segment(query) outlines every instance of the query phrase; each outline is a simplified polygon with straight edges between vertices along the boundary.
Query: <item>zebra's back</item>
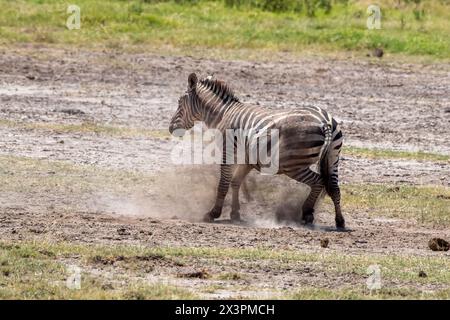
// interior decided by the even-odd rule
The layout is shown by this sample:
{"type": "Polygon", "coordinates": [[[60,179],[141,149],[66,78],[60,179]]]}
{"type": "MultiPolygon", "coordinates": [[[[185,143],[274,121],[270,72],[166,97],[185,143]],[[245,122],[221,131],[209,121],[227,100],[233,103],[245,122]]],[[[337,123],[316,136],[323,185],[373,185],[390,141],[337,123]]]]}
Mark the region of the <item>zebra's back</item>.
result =
{"type": "MultiPolygon", "coordinates": [[[[318,163],[325,148],[330,146],[330,142],[326,140],[326,130],[331,130],[332,137],[336,135],[338,130],[337,123],[326,111],[317,107],[303,107],[288,111],[274,111],[252,106],[248,106],[234,110],[223,119],[222,128],[238,129],[247,132],[268,132],[274,129],[278,130],[279,134],[278,148],[279,156],[279,174],[292,172],[318,163]]],[[[259,163],[254,167],[258,170],[261,168],[259,163]]]]}

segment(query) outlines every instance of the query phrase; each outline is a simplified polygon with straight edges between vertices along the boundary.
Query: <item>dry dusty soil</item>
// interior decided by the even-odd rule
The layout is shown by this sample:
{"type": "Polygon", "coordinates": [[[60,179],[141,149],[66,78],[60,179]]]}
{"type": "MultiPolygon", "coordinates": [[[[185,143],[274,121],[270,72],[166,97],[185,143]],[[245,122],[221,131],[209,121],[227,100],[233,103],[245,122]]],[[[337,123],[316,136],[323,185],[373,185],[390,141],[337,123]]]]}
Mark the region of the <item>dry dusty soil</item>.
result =
{"type": "MultiPolygon", "coordinates": [[[[304,288],[342,290],[366,286],[366,270],[374,256],[379,261],[398,256],[417,261],[429,258],[450,258],[447,252],[431,252],[427,244],[431,237],[450,239],[450,231],[446,225],[423,223],[409,217],[377,216],[377,209],[369,206],[346,206],[343,196],[347,232],[334,230],[334,218],[329,201],[319,207],[314,227],[275,224],[274,215],[276,209],[302,199],[305,189],[283,178],[253,177],[249,183],[253,199],[242,203],[243,224],[230,224],[227,207],[218,223],[203,223],[198,221],[212,203],[217,175],[214,167],[174,166],[169,157],[174,144],[167,132],[168,123],[186,86],[186,78],[191,71],[205,76],[210,74],[229,82],[243,102],[256,103],[271,109],[291,109],[305,105],[317,105],[331,112],[341,123],[347,147],[388,149],[395,151],[423,151],[443,155],[450,155],[450,67],[446,65],[417,65],[368,59],[361,61],[310,57],[271,62],[227,61],[149,54],[131,54],[69,50],[35,47],[0,50],[0,239],[6,243],[61,243],[108,246],[124,245],[154,248],[202,248],[217,250],[218,254],[181,254],[182,264],[156,261],[140,276],[148,281],[170,283],[206,298],[229,297],[284,297],[304,288]],[[236,252],[287,252],[300,255],[290,259],[264,257],[257,259],[232,254],[236,252]],[[357,260],[358,268],[342,268],[355,262],[346,255],[357,260]],[[329,239],[328,248],[321,248],[321,239],[329,239]],[[340,260],[334,264],[332,256],[340,260]]],[[[447,189],[450,185],[450,166],[448,161],[418,160],[413,158],[350,156],[343,153],[340,172],[342,185],[436,186],[447,189]]],[[[384,287],[431,292],[450,289],[448,280],[425,281],[411,276],[390,277],[388,269],[384,287]]],[[[115,273],[125,272],[120,261],[85,267],[86,272],[107,272],[113,279],[115,273]]],[[[409,271],[415,275],[421,267],[413,264],[409,271]]]]}

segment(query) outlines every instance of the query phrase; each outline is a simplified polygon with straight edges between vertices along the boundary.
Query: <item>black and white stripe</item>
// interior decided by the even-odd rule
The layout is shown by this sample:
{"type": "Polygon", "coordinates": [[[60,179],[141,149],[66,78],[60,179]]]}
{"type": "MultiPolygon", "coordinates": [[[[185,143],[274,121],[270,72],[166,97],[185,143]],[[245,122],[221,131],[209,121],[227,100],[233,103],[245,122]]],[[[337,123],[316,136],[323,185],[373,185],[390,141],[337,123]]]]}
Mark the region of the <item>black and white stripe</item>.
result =
{"type": "MultiPolygon", "coordinates": [[[[189,129],[193,126],[195,121],[203,121],[208,128],[217,128],[224,133],[228,129],[240,130],[244,132],[264,132],[275,129],[279,130],[279,139],[277,147],[279,151],[279,165],[278,174],[284,174],[311,187],[311,191],[302,208],[303,215],[298,215],[298,221],[302,217],[305,223],[312,223],[315,204],[324,190],[332,198],[335,208],[337,227],[343,228],[345,224],[340,207],[340,192],[338,184],[338,166],[340,150],[342,146],[343,136],[336,121],[323,109],[311,106],[298,108],[288,111],[270,111],[259,107],[241,103],[227,84],[221,81],[209,78],[198,80],[196,74],[191,74],[188,79],[188,91],[179,99],[179,106],[171,121],[169,129],[171,133],[176,129],[189,129]],[[312,169],[316,164],[317,170],[312,169]]],[[[206,214],[205,220],[211,221],[221,215],[224,200],[230,185],[232,189],[232,219],[239,219],[239,189],[246,175],[253,169],[261,170],[261,163],[231,165],[224,162],[221,165],[221,175],[215,204],[211,211],[206,214]]],[[[225,160],[226,152],[222,155],[225,160]]]]}

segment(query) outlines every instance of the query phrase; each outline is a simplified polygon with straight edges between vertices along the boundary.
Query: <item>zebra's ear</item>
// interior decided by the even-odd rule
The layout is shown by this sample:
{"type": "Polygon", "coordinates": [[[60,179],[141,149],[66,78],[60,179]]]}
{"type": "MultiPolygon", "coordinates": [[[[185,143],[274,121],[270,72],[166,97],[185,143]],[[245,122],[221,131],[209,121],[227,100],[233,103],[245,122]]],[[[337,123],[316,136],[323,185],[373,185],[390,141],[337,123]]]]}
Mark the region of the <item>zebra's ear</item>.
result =
{"type": "Polygon", "coordinates": [[[196,87],[198,80],[198,79],[195,73],[191,73],[188,78],[188,88],[190,89],[194,89],[196,87]]]}

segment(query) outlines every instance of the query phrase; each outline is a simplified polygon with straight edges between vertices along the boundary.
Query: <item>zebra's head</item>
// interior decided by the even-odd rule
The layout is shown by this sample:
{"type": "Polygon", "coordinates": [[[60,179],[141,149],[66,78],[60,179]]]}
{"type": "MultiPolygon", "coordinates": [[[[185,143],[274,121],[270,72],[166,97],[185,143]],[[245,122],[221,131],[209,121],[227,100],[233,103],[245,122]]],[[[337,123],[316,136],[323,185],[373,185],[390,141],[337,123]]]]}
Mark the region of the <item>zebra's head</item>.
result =
{"type": "Polygon", "coordinates": [[[193,127],[196,120],[199,120],[198,112],[195,107],[195,102],[196,94],[195,90],[197,85],[198,79],[195,73],[191,73],[188,78],[188,88],[185,94],[181,96],[178,102],[178,108],[171,120],[169,127],[169,133],[177,135],[183,135],[185,130],[187,130],[193,127]]]}

